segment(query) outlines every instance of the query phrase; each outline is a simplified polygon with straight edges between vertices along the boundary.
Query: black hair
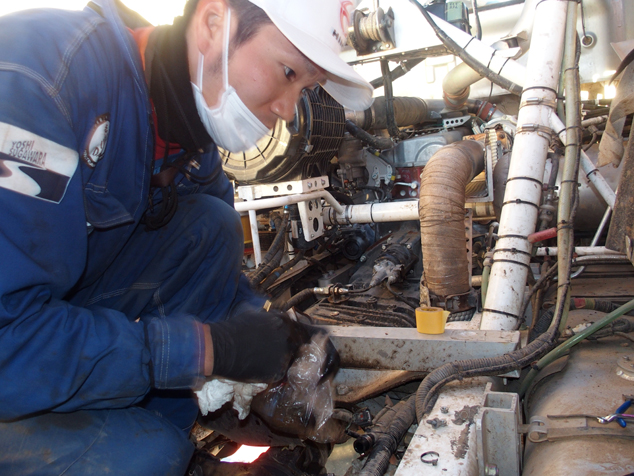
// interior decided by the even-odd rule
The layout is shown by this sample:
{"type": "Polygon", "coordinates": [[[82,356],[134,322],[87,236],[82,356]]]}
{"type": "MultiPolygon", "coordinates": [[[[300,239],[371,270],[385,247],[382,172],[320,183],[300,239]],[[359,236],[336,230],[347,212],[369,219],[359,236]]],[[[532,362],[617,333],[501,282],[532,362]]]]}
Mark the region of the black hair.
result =
{"type": "MultiPolygon", "coordinates": [[[[259,7],[248,0],[226,0],[228,5],[238,18],[238,25],[236,34],[232,42],[232,49],[236,48],[245,43],[255,35],[259,31],[261,27],[272,22],[266,13],[259,7]]],[[[195,13],[199,0],[188,0],[184,8],[184,12],[183,16],[188,23],[195,13]]]]}

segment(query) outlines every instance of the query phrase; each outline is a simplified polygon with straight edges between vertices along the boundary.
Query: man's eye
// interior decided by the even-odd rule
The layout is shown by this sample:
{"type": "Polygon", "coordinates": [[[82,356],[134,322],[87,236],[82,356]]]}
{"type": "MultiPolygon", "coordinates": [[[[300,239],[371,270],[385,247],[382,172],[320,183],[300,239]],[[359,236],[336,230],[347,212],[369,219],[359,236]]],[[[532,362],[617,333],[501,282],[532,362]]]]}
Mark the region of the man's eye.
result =
{"type": "Polygon", "coordinates": [[[284,73],[285,75],[288,80],[292,80],[295,78],[296,74],[292,69],[286,66],[284,66],[284,73]]]}

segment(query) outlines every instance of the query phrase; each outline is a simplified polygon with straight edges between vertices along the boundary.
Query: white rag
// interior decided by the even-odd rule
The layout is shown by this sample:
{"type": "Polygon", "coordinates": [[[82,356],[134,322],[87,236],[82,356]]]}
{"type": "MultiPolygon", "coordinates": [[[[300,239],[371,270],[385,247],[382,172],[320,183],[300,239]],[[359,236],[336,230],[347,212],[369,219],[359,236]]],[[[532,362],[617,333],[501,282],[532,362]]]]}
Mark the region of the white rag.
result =
{"type": "Polygon", "coordinates": [[[263,391],[269,386],[265,383],[255,383],[253,384],[238,382],[226,379],[213,379],[206,382],[203,386],[201,390],[195,392],[197,396],[200,409],[203,416],[215,411],[222,407],[225,403],[232,401],[233,408],[238,412],[238,417],[241,421],[250,413],[250,406],[254,396],[263,391]]]}

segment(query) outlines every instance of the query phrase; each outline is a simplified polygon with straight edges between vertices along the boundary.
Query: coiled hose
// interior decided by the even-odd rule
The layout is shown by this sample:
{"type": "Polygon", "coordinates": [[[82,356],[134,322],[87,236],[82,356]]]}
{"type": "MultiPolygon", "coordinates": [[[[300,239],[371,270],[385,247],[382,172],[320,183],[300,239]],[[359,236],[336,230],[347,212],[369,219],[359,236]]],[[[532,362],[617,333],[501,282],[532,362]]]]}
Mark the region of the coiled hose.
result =
{"type": "Polygon", "coordinates": [[[411,425],[415,415],[415,397],[411,396],[407,401],[402,401],[395,405],[394,409],[396,413],[387,427],[383,431],[376,433],[376,438],[374,446],[371,451],[362,470],[360,471],[359,476],[382,476],[388,468],[391,455],[395,452],[400,442],[411,425]]]}

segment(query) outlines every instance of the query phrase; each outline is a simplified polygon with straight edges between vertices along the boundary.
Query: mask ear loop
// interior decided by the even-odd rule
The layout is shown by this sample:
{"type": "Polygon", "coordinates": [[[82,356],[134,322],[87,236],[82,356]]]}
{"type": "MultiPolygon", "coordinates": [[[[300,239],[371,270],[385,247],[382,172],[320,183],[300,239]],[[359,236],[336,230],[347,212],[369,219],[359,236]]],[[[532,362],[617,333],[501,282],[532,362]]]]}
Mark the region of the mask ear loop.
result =
{"type": "MultiPolygon", "coordinates": [[[[223,67],[223,86],[225,91],[229,90],[228,71],[228,55],[230,31],[231,13],[231,9],[227,7],[227,16],[225,26],[223,32],[223,51],[222,55],[223,67]]],[[[204,54],[199,53],[198,69],[197,74],[197,86],[202,93],[203,88],[203,84],[204,54]]]]}
{"type": "Polygon", "coordinates": [[[224,91],[229,91],[228,70],[228,63],[229,41],[230,37],[231,15],[231,9],[227,7],[227,15],[224,32],[223,41],[224,42],[223,49],[223,81],[224,91]]]}

